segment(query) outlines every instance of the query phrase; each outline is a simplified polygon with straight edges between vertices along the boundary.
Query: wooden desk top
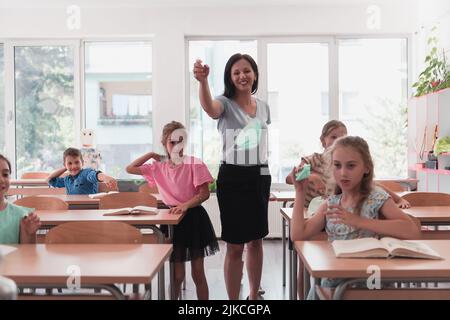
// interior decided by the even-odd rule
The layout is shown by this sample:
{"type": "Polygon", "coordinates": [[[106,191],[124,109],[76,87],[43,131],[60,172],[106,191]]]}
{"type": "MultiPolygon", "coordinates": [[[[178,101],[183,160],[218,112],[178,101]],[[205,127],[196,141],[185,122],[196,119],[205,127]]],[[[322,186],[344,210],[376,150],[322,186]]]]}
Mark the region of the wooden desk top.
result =
{"type": "Polygon", "coordinates": [[[295,191],[274,191],[272,192],[270,197],[272,201],[276,201],[280,202],[287,201],[294,201],[295,199],[295,191]]]}
{"type": "Polygon", "coordinates": [[[422,222],[431,222],[435,223],[442,222],[450,222],[450,206],[416,206],[406,209],[401,209],[406,213],[417,218],[422,222]]]}
{"type": "Polygon", "coordinates": [[[8,254],[4,257],[0,266],[0,274],[13,280],[18,284],[65,284],[70,274],[68,267],[74,265],[79,266],[81,273],[81,283],[98,284],[121,283],[149,283],[172,252],[172,245],[168,244],[57,244],[49,245],[39,244],[35,245],[17,245],[17,250],[8,254]]]}
{"type": "MultiPolygon", "coordinates": [[[[289,223],[292,219],[293,211],[293,208],[282,208],[281,207],[280,212],[286,221],[287,220],[289,223]]],[[[307,219],[309,218],[307,214],[307,210],[308,209],[304,208],[304,215],[305,219],[307,219]]]]}
{"type": "Polygon", "coordinates": [[[366,278],[370,275],[367,271],[367,268],[372,265],[380,266],[381,276],[387,278],[443,278],[445,277],[450,278],[450,240],[420,240],[418,241],[428,245],[442,256],[444,260],[411,259],[405,258],[380,259],[374,258],[367,259],[359,258],[336,258],[330,242],[326,241],[295,241],[295,247],[299,256],[302,260],[310,274],[314,277],[341,278],[366,278]]]}
{"type": "Polygon", "coordinates": [[[38,196],[47,197],[45,196],[55,197],[60,199],[64,201],[68,204],[70,205],[91,204],[97,204],[101,201],[100,200],[99,198],[91,198],[87,195],[75,195],[61,194],[58,194],[54,195],[40,195],[38,196]]]}
{"type": "Polygon", "coordinates": [[[45,179],[17,179],[13,180],[10,180],[10,185],[13,186],[45,186],[49,187],[49,186],[45,179]]]}
{"type": "Polygon", "coordinates": [[[98,210],[87,209],[83,210],[35,210],[40,219],[43,226],[53,226],[69,222],[90,221],[124,222],[133,225],[154,225],[158,224],[175,225],[181,221],[185,214],[169,214],[169,209],[158,209],[158,214],[154,215],[130,215],[104,216],[103,214],[114,210],[98,210]]]}

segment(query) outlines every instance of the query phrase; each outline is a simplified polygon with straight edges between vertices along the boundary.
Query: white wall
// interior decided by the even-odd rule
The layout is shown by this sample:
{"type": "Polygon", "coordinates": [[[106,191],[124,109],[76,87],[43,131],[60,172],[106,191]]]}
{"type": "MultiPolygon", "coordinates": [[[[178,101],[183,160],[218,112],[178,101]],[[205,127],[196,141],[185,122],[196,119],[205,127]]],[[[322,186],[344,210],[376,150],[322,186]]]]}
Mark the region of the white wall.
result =
{"type": "MultiPolygon", "coordinates": [[[[0,38],[88,38],[123,37],[153,37],[153,76],[154,135],[157,140],[163,124],[171,120],[185,121],[185,36],[291,35],[370,34],[411,34],[417,27],[417,0],[339,1],[317,1],[295,0],[263,1],[269,5],[255,5],[238,5],[248,1],[233,1],[234,5],[224,5],[227,1],[216,0],[217,5],[208,5],[203,1],[190,1],[190,7],[180,7],[173,4],[177,1],[169,1],[169,5],[163,5],[164,1],[121,1],[129,4],[125,8],[118,0],[104,1],[90,1],[42,0],[38,1],[4,0],[0,5],[0,38]],[[74,3],[78,3],[81,9],[81,25],[79,30],[70,30],[66,27],[67,7],[74,3]],[[381,11],[380,30],[370,30],[366,25],[368,4],[379,3],[381,11]],[[281,1],[286,5],[272,5],[281,1]],[[145,5],[149,2],[157,5],[145,5]],[[321,2],[322,6],[314,5],[321,2]],[[297,3],[301,5],[291,5],[297,3]]],[[[186,4],[187,0],[179,2],[186,4]]]]}

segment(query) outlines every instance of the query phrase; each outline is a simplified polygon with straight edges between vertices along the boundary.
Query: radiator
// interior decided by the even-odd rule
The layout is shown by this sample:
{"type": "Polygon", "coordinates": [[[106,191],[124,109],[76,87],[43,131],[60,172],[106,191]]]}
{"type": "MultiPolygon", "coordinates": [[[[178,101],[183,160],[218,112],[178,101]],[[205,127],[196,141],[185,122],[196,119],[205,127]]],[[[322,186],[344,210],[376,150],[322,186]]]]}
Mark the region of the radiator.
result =
{"type": "MultiPolygon", "coordinates": [[[[267,238],[281,238],[282,234],[282,226],[280,210],[282,203],[280,202],[269,202],[268,219],[269,217],[269,233],[267,238]]],[[[209,199],[203,203],[203,205],[208,213],[214,228],[217,237],[220,237],[221,233],[221,229],[220,214],[216,195],[212,193],[209,199]]]]}

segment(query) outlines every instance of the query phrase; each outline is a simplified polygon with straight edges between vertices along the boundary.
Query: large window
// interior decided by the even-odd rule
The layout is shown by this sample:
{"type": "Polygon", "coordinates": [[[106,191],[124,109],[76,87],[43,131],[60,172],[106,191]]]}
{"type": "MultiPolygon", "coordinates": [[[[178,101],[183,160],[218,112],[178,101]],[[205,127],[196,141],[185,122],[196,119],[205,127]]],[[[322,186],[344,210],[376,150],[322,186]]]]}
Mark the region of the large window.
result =
{"type": "Polygon", "coordinates": [[[406,108],[407,86],[407,39],[339,39],[335,37],[324,37],[317,40],[292,38],[276,39],[263,37],[253,41],[188,41],[189,51],[189,94],[191,143],[194,147],[194,153],[203,159],[212,172],[216,174],[221,152],[221,145],[215,122],[202,111],[198,99],[198,85],[192,74],[192,66],[196,58],[200,58],[211,67],[209,82],[213,96],[223,93],[223,72],[226,61],[234,52],[245,52],[260,58],[257,62],[262,79],[259,83],[259,97],[269,102],[272,123],[269,127],[269,160],[273,182],[283,182],[293,166],[298,164],[301,156],[323,151],[319,138],[322,127],[326,121],[336,117],[347,125],[349,134],[363,136],[368,142],[374,159],[376,178],[405,177],[407,173],[406,158],[406,108]],[[257,49],[264,50],[263,54],[258,54],[257,49]]]}
{"type": "Polygon", "coordinates": [[[351,39],[339,41],[339,117],[347,126],[349,135],[359,135],[368,141],[375,164],[376,178],[403,177],[407,175],[406,153],[407,149],[406,141],[407,101],[407,44],[406,39],[351,39]]]}
{"type": "Polygon", "coordinates": [[[5,107],[4,103],[5,99],[4,94],[4,48],[2,44],[0,44],[0,153],[4,154],[6,153],[4,149],[5,143],[5,127],[4,129],[5,123],[5,107]]]}
{"type": "Polygon", "coordinates": [[[272,122],[270,126],[270,170],[274,182],[283,182],[292,169],[293,165],[299,163],[301,155],[307,155],[321,150],[319,138],[322,125],[329,119],[328,60],[328,45],[320,43],[268,43],[267,48],[267,82],[268,102],[270,107],[272,122]]]}
{"type": "Polygon", "coordinates": [[[152,150],[152,48],[150,42],[85,42],[85,116],[86,128],[93,129],[96,137],[96,146],[101,156],[101,168],[109,174],[118,178],[125,178],[129,177],[123,169],[134,159],[146,152],[152,150]]]}
{"type": "Polygon", "coordinates": [[[16,163],[18,176],[27,171],[49,171],[62,166],[62,154],[65,148],[74,145],[75,129],[74,104],[74,49],[70,46],[14,46],[15,91],[16,163]]]}
{"type": "Polygon", "coordinates": [[[236,53],[245,53],[250,55],[257,61],[257,42],[253,40],[233,40],[229,41],[189,41],[189,61],[188,66],[189,70],[190,114],[190,145],[192,154],[202,159],[208,166],[214,177],[217,177],[218,169],[221,158],[221,138],[217,130],[217,121],[212,119],[203,111],[199,101],[199,95],[198,82],[194,78],[192,72],[192,68],[196,59],[200,59],[210,66],[210,74],[208,79],[212,96],[214,97],[223,94],[224,86],[224,81],[223,76],[226,63],[230,56],[236,53]]]}

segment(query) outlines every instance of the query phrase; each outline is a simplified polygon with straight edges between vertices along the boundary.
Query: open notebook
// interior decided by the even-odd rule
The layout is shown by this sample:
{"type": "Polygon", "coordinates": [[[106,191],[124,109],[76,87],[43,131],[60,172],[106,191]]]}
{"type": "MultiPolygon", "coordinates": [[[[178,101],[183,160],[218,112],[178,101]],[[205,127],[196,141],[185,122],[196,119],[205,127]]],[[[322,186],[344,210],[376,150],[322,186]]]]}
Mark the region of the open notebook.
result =
{"type": "Polygon", "coordinates": [[[107,192],[103,192],[94,194],[88,194],[89,198],[95,199],[96,198],[100,198],[106,195],[110,194],[119,193],[118,191],[111,191],[107,192]]]}
{"type": "Polygon", "coordinates": [[[336,240],[331,243],[337,258],[380,258],[403,257],[413,258],[434,259],[443,259],[440,255],[428,246],[423,243],[406,241],[389,237],[385,237],[379,240],[375,238],[365,238],[349,240],[336,240]]]}
{"type": "Polygon", "coordinates": [[[102,214],[105,216],[110,216],[131,215],[154,215],[158,214],[158,210],[156,207],[140,206],[136,206],[132,208],[131,207],[112,209],[108,213],[102,214]]]}

